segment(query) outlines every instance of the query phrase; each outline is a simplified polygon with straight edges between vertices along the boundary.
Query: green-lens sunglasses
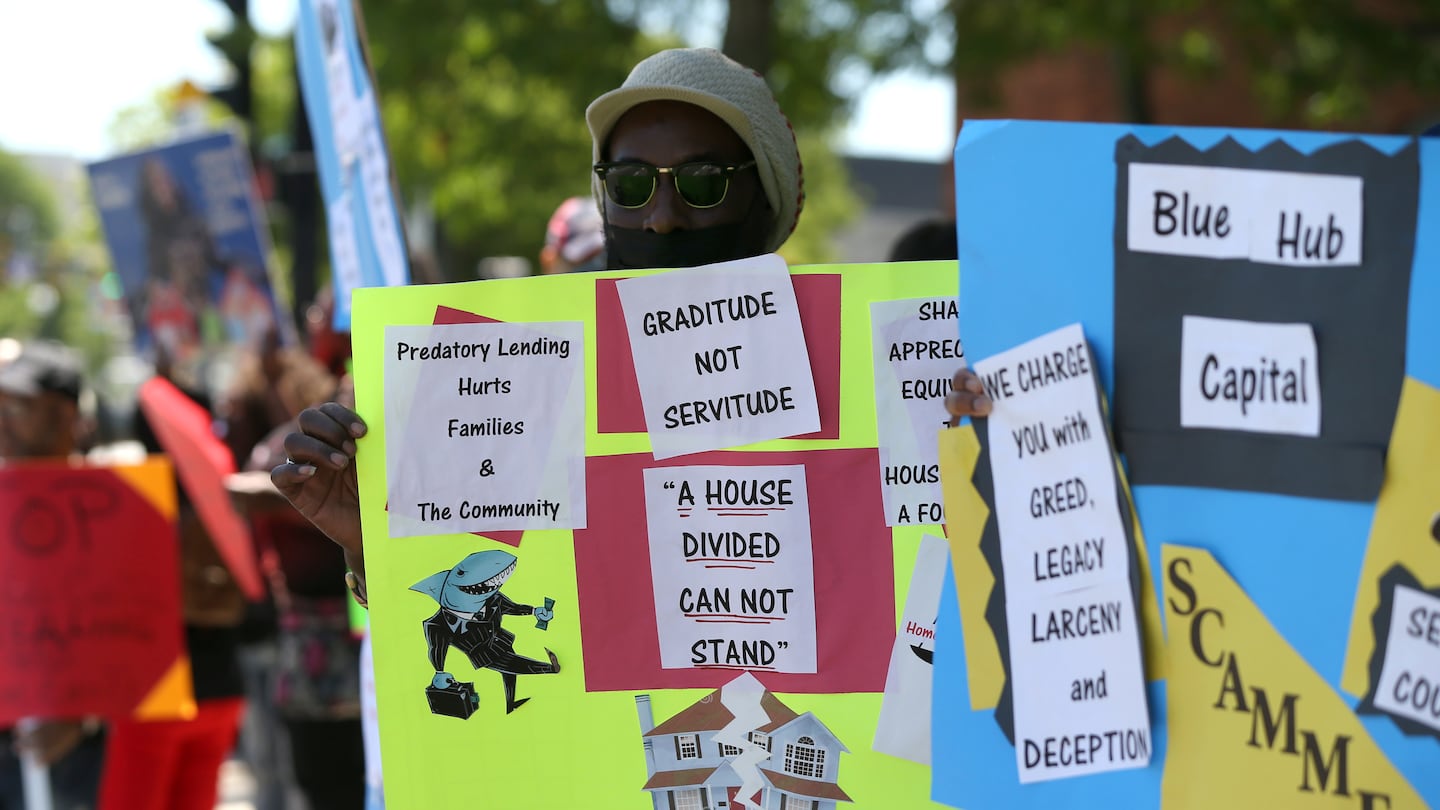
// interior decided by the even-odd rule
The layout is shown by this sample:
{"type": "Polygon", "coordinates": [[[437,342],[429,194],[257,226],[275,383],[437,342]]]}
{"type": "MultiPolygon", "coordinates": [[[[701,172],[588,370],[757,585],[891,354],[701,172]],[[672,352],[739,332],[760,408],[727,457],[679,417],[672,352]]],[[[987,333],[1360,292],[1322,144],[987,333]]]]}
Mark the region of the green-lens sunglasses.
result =
{"type": "Polygon", "coordinates": [[[668,174],[672,177],[677,191],[683,201],[692,208],[705,209],[720,205],[726,197],[731,177],[735,172],[755,167],[757,161],[751,160],[740,165],[708,161],[689,162],[672,167],[660,167],[640,162],[602,162],[594,165],[594,171],[601,179],[611,201],[622,208],[633,209],[644,207],[654,196],[659,175],[668,174]]]}

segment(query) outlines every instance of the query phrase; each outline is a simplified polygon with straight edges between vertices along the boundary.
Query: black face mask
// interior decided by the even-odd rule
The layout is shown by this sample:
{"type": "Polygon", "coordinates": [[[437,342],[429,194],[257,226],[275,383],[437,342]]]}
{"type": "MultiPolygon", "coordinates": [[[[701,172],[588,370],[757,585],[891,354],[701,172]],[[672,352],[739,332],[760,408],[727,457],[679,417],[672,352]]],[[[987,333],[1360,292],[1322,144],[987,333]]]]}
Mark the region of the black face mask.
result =
{"type": "Polygon", "coordinates": [[[683,268],[755,256],[765,252],[751,235],[754,228],[744,221],[694,230],[680,230],[662,234],[643,229],[622,228],[607,224],[606,232],[609,269],[683,268]]]}

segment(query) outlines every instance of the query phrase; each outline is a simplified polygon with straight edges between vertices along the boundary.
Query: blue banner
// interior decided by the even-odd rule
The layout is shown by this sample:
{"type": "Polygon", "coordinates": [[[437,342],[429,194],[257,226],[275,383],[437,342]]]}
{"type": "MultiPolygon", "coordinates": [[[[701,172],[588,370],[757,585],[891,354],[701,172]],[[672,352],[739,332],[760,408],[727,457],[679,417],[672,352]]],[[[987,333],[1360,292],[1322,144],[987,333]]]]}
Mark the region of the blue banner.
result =
{"type": "Polygon", "coordinates": [[[351,293],[355,287],[408,285],[409,269],[403,232],[390,179],[390,167],[375,94],[364,59],[351,3],[334,0],[301,0],[295,38],[295,48],[306,112],[310,123],[328,228],[335,302],[334,327],[342,332],[350,329],[351,293]]]}
{"type": "Polygon", "coordinates": [[[267,262],[269,244],[263,214],[256,198],[252,170],[245,149],[234,133],[224,130],[95,163],[88,167],[93,195],[114,265],[121,279],[134,325],[137,349],[145,353],[162,352],[171,363],[188,364],[229,345],[257,345],[271,334],[287,340],[291,334],[277,308],[267,262]]]}

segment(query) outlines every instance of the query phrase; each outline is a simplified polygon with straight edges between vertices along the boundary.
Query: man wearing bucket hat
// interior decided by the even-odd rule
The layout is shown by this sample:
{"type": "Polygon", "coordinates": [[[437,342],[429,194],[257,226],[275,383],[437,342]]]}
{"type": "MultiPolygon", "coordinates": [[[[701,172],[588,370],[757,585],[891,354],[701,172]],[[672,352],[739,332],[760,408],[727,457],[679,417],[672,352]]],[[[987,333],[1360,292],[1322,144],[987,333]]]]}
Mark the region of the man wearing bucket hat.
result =
{"type": "MultiPolygon", "coordinates": [[[[794,133],[761,76],[711,48],[664,50],[638,63],[621,87],[597,98],[586,111],[595,164],[592,188],[604,222],[608,263],[612,269],[680,268],[750,257],[776,251],[795,229],[804,203],[803,171],[794,133]]],[[[299,431],[286,436],[287,461],[272,470],[272,481],[297,509],[343,548],[353,575],[347,578],[357,599],[364,603],[364,562],[354,458],[355,440],[366,433],[364,421],[347,406],[332,402],[302,412],[299,431]]],[[[968,401],[949,403],[952,413],[970,414],[968,401]]]]}
{"type": "MultiPolygon", "coordinates": [[[[803,169],[793,131],[761,76],[711,48],[663,50],[638,64],[620,88],[600,96],[586,109],[596,173],[591,185],[604,219],[611,268],[689,267],[777,251],[795,229],[804,203],[803,169]]],[[[977,376],[966,368],[955,372],[945,404],[953,426],[963,417],[988,415],[992,405],[977,376]]]]}
{"type": "Polygon", "coordinates": [[[611,268],[685,267],[776,252],[794,230],[804,204],[803,171],[794,133],[761,75],[710,48],[665,50],[638,63],[621,87],[597,98],[586,111],[595,164],[592,188],[603,217],[611,268]]]}

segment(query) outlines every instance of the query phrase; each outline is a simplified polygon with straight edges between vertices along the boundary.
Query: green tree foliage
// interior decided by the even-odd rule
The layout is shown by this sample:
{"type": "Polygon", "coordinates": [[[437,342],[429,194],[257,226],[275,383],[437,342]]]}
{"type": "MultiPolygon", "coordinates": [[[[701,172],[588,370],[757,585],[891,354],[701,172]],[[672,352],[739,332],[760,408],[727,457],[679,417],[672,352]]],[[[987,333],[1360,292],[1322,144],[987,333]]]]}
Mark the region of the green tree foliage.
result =
{"type": "Polygon", "coordinates": [[[797,231],[780,251],[792,265],[834,261],[833,235],[861,214],[861,201],[850,188],[848,173],[835,147],[839,132],[849,119],[853,102],[870,78],[904,67],[923,66],[940,70],[949,51],[936,36],[947,29],[947,8],[938,0],[696,0],[677,3],[660,0],[633,0],[628,4],[615,3],[619,11],[680,32],[691,42],[718,45],[733,58],[763,74],[796,131],[805,167],[806,206],[797,231]]]}
{"type": "Polygon", "coordinates": [[[830,262],[837,259],[834,248],[834,234],[858,216],[861,203],[860,198],[850,189],[848,173],[840,156],[834,149],[830,138],[814,129],[800,131],[798,138],[803,164],[806,198],[805,207],[796,231],[780,250],[780,254],[792,265],[830,262]]]}
{"type": "Polygon", "coordinates": [[[477,5],[463,0],[373,0],[362,5],[392,158],[402,187],[409,194],[428,194],[442,228],[450,278],[472,277],[475,262],[483,256],[516,255],[535,260],[543,243],[546,222],[563,198],[590,193],[590,146],[583,114],[588,101],[621,83],[634,63],[663,43],[643,36],[635,26],[615,19],[599,0],[504,0],[477,5]]]}
{"type": "Polygon", "coordinates": [[[107,127],[107,138],[116,153],[130,152],[158,144],[169,138],[173,134],[174,118],[173,91],[161,90],[153,94],[149,100],[130,105],[119,110],[107,127]]]}
{"type": "MultiPolygon", "coordinates": [[[[1251,66],[1255,93],[1272,115],[1282,118],[1299,117],[1311,124],[1326,125],[1359,120],[1367,112],[1369,99],[1380,92],[1402,85],[1424,93],[1440,91],[1440,5],[1430,0],[1409,0],[1388,4],[1350,0],[1312,0],[1306,3],[1273,1],[1251,5],[1237,0],[1228,0],[1225,10],[1228,30],[1235,33],[1235,55],[1251,66]],[[1379,16],[1381,5],[1391,5],[1393,15],[1379,16]]],[[[1214,42],[1214,26],[1208,32],[1198,26],[1190,28],[1214,42]]]]}
{"type": "Polygon", "coordinates": [[[44,182],[21,158],[0,150],[0,335],[19,338],[45,337],[59,340],[84,352],[93,369],[110,353],[110,338],[97,328],[95,284],[101,270],[95,264],[95,234],[62,233],[53,196],[44,182]],[[17,253],[24,252],[36,277],[23,280],[10,279],[8,272],[17,253]]]}
{"type": "Polygon", "coordinates": [[[288,151],[293,118],[298,101],[293,42],[289,37],[262,37],[256,39],[252,60],[253,107],[255,131],[252,136],[261,146],[261,153],[288,151]]]}
{"type": "Polygon", "coordinates": [[[949,50],[944,38],[949,29],[948,10],[940,0],[690,0],[635,0],[623,7],[636,17],[675,29],[692,41],[721,47],[727,54],[764,75],[793,124],[801,131],[831,131],[847,122],[852,103],[869,79],[899,68],[920,66],[943,70],[949,50]]]}
{"type": "Polygon", "coordinates": [[[92,275],[83,273],[50,274],[50,279],[0,285],[0,335],[22,339],[45,338],[61,342],[77,351],[93,373],[115,352],[115,336],[98,328],[99,306],[92,275]]]}
{"type": "MultiPolygon", "coordinates": [[[[796,233],[780,251],[792,265],[836,260],[833,235],[861,214],[861,202],[850,186],[848,173],[834,146],[839,131],[848,120],[853,100],[870,78],[903,67],[929,63],[927,54],[936,54],[932,34],[944,21],[944,5],[916,0],[805,0],[801,3],[772,0],[726,0],[723,49],[734,58],[763,73],[796,130],[805,166],[806,208],[796,233]]],[[[681,4],[676,14],[683,15],[690,4],[681,4]]],[[[674,24],[683,25],[683,17],[675,17],[674,24]]]]}
{"type": "Polygon", "coordinates": [[[5,267],[14,251],[46,243],[55,237],[58,227],[58,221],[51,192],[17,156],[0,151],[0,268],[5,267]]]}
{"type": "Polygon", "coordinates": [[[460,0],[366,0],[363,9],[388,139],[404,193],[429,195],[442,228],[450,277],[466,277],[480,256],[512,254],[534,259],[541,247],[546,220],[564,197],[589,193],[590,147],[582,113],[592,98],[619,85],[635,62],[661,48],[685,44],[722,45],[737,59],[763,72],[797,131],[805,161],[807,202],[799,230],[783,251],[790,262],[807,263],[834,259],[830,236],[858,213],[858,204],[832,143],[848,112],[848,102],[869,75],[919,60],[942,3],[930,2],[931,13],[917,14],[912,0],[813,0],[779,3],[768,0],[715,0],[673,3],[656,0],[504,0],[479,6],[460,0]]]}
{"type": "Polygon", "coordinates": [[[120,109],[107,127],[107,137],[116,155],[158,146],[176,137],[182,104],[195,104],[199,106],[199,118],[207,128],[216,128],[233,123],[236,117],[229,108],[214,99],[206,98],[188,102],[182,101],[176,87],[156,90],[149,99],[120,109]]]}
{"type": "Polygon", "coordinates": [[[1394,0],[1390,3],[1359,0],[1148,0],[951,0],[955,40],[953,73],[974,102],[982,106],[995,100],[999,77],[1009,68],[1036,56],[1060,52],[1078,44],[1097,47],[1113,54],[1127,119],[1148,122],[1147,81],[1158,70],[1173,70],[1201,81],[1216,76],[1224,68],[1239,65],[1248,78],[1252,96],[1273,121],[1318,126],[1338,125],[1362,120],[1374,95],[1399,86],[1431,95],[1440,89],[1440,5],[1431,0],[1394,0]]]}
{"type": "MultiPolygon", "coordinates": [[[[288,36],[276,37],[254,36],[251,42],[252,97],[253,131],[242,133],[261,147],[261,152],[273,143],[273,151],[282,152],[288,149],[292,118],[298,99],[294,63],[293,43],[288,36]]],[[[159,89],[148,99],[119,110],[107,129],[107,137],[117,153],[131,152],[159,145],[175,137],[183,106],[189,104],[199,105],[198,117],[204,126],[213,128],[239,124],[233,110],[214,98],[188,99],[179,86],[159,89]]]]}

